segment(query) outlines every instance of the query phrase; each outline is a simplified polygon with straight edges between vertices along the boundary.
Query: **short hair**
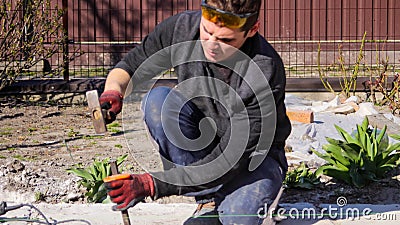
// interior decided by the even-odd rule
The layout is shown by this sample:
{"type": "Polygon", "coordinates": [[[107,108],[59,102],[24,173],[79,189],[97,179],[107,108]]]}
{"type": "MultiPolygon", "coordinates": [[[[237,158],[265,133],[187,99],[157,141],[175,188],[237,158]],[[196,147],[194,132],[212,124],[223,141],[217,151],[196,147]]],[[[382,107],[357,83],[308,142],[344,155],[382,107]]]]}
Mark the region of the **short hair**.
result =
{"type": "Polygon", "coordinates": [[[242,14],[258,12],[257,13],[256,15],[249,18],[248,19],[243,27],[239,28],[243,31],[247,31],[251,29],[257,21],[261,6],[262,2],[261,0],[208,0],[205,2],[209,5],[222,10],[227,11],[238,14],[242,14]]]}

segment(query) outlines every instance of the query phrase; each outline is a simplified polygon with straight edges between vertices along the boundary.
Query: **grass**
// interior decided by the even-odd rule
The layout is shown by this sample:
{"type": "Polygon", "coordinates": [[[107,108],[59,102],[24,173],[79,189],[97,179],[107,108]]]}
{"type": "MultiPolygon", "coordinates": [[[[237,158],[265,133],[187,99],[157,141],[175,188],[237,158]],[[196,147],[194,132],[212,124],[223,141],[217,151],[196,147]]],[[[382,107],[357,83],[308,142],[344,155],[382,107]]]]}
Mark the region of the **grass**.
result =
{"type": "Polygon", "coordinates": [[[42,130],[50,130],[52,128],[49,126],[44,126],[43,125],[42,130]]]}
{"type": "Polygon", "coordinates": [[[98,135],[86,135],[82,137],[85,141],[86,140],[101,139],[105,137],[104,136],[98,135]]]}
{"type": "Polygon", "coordinates": [[[114,122],[112,123],[107,125],[107,128],[111,128],[120,127],[122,126],[117,122],[114,122]]]}
{"type": "Polygon", "coordinates": [[[80,133],[78,131],[74,131],[73,127],[72,129],[71,127],[67,134],[68,137],[74,137],[80,133]]]}
{"type": "Polygon", "coordinates": [[[123,132],[119,129],[117,129],[121,127],[121,126],[118,122],[114,122],[112,123],[107,125],[107,129],[112,133],[120,133],[123,132]]]}
{"type": "Polygon", "coordinates": [[[33,127],[29,127],[28,130],[29,133],[32,133],[38,130],[38,129],[33,127]]]}
{"type": "Polygon", "coordinates": [[[2,131],[1,133],[0,131],[0,136],[10,136],[13,134],[11,132],[7,131],[2,131]]]}
{"type": "Polygon", "coordinates": [[[13,128],[11,127],[5,127],[1,129],[0,132],[0,136],[9,136],[13,134],[13,128]]]}
{"type": "Polygon", "coordinates": [[[37,192],[36,191],[34,195],[35,201],[35,202],[39,202],[44,200],[45,198],[45,194],[41,193],[43,192],[38,191],[37,192]]]}
{"type": "Polygon", "coordinates": [[[95,141],[93,141],[88,144],[91,146],[93,146],[97,144],[97,142],[95,141]]]}
{"type": "Polygon", "coordinates": [[[14,155],[13,158],[21,161],[33,161],[37,159],[37,156],[33,156],[28,158],[29,157],[25,157],[21,155],[17,154],[18,155],[14,155]]]}
{"type": "Polygon", "coordinates": [[[114,128],[112,128],[108,130],[112,133],[122,133],[122,131],[118,129],[114,128]]]}

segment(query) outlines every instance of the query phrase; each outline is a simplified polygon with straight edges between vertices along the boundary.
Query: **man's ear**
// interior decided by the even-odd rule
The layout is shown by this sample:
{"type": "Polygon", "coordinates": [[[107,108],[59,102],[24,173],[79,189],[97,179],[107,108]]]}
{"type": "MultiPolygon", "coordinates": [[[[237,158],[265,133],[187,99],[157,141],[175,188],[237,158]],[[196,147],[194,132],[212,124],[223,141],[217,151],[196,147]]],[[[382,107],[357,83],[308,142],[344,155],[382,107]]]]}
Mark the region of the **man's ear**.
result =
{"type": "Polygon", "coordinates": [[[260,25],[260,21],[258,19],[257,21],[249,31],[247,34],[247,37],[253,37],[259,30],[260,25]]]}

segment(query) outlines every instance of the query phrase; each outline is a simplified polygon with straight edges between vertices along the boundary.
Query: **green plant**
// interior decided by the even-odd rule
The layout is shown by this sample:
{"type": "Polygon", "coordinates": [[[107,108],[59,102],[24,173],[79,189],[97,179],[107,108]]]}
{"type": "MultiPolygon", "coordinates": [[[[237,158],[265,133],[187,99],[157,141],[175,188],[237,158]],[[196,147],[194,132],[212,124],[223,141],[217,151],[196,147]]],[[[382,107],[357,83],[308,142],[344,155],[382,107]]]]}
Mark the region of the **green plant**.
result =
{"type": "Polygon", "coordinates": [[[391,134],[393,135],[388,135],[391,137],[396,140],[399,140],[400,142],[400,135],[398,134],[391,134]]]}
{"type": "Polygon", "coordinates": [[[111,128],[120,127],[122,126],[117,122],[114,122],[110,124],[107,124],[107,128],[111,128]]]}
{"type": "Polygon", "coordinates": [[[114,122],[112,123],[107,125],[107,129],[112,133],[118,134],[122,132],[120,129],[117,129],[122,126],[117,122],[114,122]]]}
{"type": "Polygon", "coordinates": [[[328,144],[324,145],[325,154],[320,153],[313,149],[311,150],[317,155],[328,162],[316,171],[317,176],[323,173],[334,178],[344,181],[357,187],[362,187],[371,182],[384,178],[387,172],[400,164],[400,143],[393,144],[389,144],[388,137],[386,133],[386,126],[380,131],[376,128],[370,128],[367,116],[361,125],[357,125],[357,129],[354,135],[352,136],[337,125],[334,126],[344,140],[338,140],[327,137],[328,144]]]}
{"type": "Polygon", "coordinates": [[[74,131],[73,127],[72,129],[71,127],[67,134],[68,137],[74,137],[78,135],[79,133],[79,131],[74,131]]]}
{"type": "Polygon", "coordinates": [[[33,127],[29,127],[28,130],[28,131],[30,134],[38,130],[38,129],[33,127]]]}
{"type": "Polygon", "coordinates": [[[123,132],[122,131],[118,129],[114,128],[110,128],[112,129],[108,129],[111,133],[115,134],[119,134],[123,132]]]}
{"type": "MultiPolygon", "coordinates": [[[[348,98],[352,95],[355,95],[356,83],[359,73],[361,62],[364,57],[363,50],[365,45],[366,39],[366,31],[364,33],[359,50],[358,56],[354,64],[351,69],[346,65],[341,44],[338,48],[339,56],[338,60],[339,64],[340,78],[339,78],[341,90],[341,94],[348,98]]],[[[321,55],[321,47],[318,43],[318,48],[317,61],[319,77],[325,89],[333,93],[335,92],[328,80],[328,74],[322,70],[320,61],[321,55]]]]}
{"type": "MultiPolygon", "coordinates": [[[[82,164],[78,164],[73,166],[66,171],[69,173],[71,173],[81,178],[79,184],[86,188],[85,196],[87,197],[88,202],[94,202],[96,203],[105,202],[107,195],[106,191],[103,184],[103,178],[111,175],[111,169],[109,163],[110,159],[107,158],[99,162],[96,158],[91,165],[86,168],[84,168],[82,164]]],[[[116,161],[118,166],[127,158],[127,154],[122,156],[118,157],[116,161]]]]}
{"type": "Polygon", "coordinates": [[[39,202],[44,200],[45,198],[45,194],[41,193],[43,192],[37,191],[34,193],[35,202],[39,202]]]}
{"type": "Polygon", "coordinates": [[[302,162],[299,167],[298,167],[293,170],[287,172],[285,179],[283,183],[288,188],[297,188],[312,189],[317,185],[321,183],[320,180],[319,176],[318,176],[313,172],[308,167],[304,162],[302,162]]]}
{"type": "Polygon", "coordinates": [[[2,132],[4,131],[0,132],[0,136],[11,136],[12,134],[12,133],[8,131],[6,131],[2,132]]]}

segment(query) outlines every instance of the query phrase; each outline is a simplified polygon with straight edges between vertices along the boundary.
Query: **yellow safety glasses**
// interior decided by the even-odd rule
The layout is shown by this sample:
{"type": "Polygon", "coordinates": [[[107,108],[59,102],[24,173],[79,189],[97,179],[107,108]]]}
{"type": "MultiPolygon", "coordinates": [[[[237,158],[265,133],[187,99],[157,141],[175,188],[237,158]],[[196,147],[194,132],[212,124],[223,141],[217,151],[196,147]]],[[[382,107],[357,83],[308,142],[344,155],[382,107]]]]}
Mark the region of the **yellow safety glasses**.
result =
{"type": "Polygon", "coordinates": [[[234,29],[242,27],[246,22],[248,18],[257,14],[257,12],[242,14],[237,14],[219,9],[213,7],[206,4],[206,0],[202,0],[201,6],[202,12],[202,16],[206,19],[214,23],[216,23],[222,26],[234,29]]]}

